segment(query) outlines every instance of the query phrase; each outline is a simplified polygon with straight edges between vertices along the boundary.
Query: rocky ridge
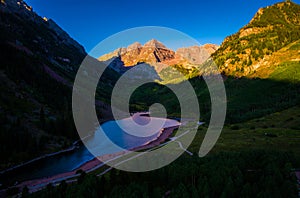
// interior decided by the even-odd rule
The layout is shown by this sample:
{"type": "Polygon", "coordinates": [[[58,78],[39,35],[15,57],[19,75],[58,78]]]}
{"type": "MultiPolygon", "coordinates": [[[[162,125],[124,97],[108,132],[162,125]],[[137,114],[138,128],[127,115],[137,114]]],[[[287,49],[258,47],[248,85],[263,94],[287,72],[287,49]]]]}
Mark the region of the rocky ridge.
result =
{"type": "Polygon", "coordinates": [[[208,44],[201,46],[195,46],[180,48],[175,51],[167,48],[164,44],[159,41],[152,39],[143,45],[137,42],[134,43],[126,47],[119,48],[112,52],[104,55],[97,59],[101,61],[106,61],[107,64],[118,72],[122,73],[135,66],[141,64],[147,64],[155,69],[156,73],[158,74],[162,71],[168,69],[168,67],[182,67],[187,70],[191,70],[201,64],[205,62],[210,56],[214,52],[218,49],[218,46],[213,44],[208,44]]]}

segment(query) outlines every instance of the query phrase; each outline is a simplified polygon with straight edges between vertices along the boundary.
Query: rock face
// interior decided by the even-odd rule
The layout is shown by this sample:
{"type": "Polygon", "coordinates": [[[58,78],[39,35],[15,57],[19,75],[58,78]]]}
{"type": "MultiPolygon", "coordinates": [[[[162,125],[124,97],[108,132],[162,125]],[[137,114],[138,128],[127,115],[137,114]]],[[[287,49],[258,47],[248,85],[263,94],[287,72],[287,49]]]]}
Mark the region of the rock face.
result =
{"type": "Polygon", "coordinates": [[[151,64],[165,61],[174,58],[175,52],[169,49],[168,49],[162,44],[154,40],[147,42],[144,46],[140,47],[132,48],[128,49],[127,47],[127,52],[121,55],[121,59],[124,63],[124,66],[133,66],[139,63],[147,63],[151,64]]]}
{"type": "Polygon", "coordinates": [[[142,45],[137,42],[134,43],[125,48],[120,48],[115,50],[114,52],[106,54],[97,59],[101,61],[106,61],[114,57],[120,57],[120,59],[125,67],[134,66],[140,63],[147,63],[151,64],[165,61],[174,58],[175,52],[167,48],[160,42],[154,39],[153,39],[142,45]]]}
{"type": "Polygon", "coordinates": [[[206,44],[202,46],[194,46],[185,48],[181,48],[177,49],[176,54],[177,55],[187,60],[191,63],[196,64],[201,64],[209,58],[211,54],[215,52],[218,48],[218,46],[213,44],[206,44]]]}

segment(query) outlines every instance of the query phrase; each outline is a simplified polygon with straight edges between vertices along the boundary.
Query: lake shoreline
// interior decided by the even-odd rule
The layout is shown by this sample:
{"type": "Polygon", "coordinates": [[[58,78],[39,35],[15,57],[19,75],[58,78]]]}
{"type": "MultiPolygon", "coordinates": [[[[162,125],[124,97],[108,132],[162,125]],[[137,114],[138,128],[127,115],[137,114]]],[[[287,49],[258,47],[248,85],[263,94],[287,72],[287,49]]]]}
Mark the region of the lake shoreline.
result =
{"type": "Polygon", "coordinates": [[[36,179],[24,181],[14,186],[22,190],[26,185],[32,193],[39,190],[47,185],[47,184],[52,183],[52,184],[56,183],[60,183],[61,181],[73,178],[78,176],[81,174],[77,172],[79,172],[83,171],[88,173],[93,171],[105,165],[103,162],[107,161],[127,153],[131,151],[138,151],[148,149],[159,145],[167,140],[171,135],[174,131],[176,129],[180,126],[178,125],[179,126],[167,127],[169,128],[164,128],[160,135],[154,140],[144,145],[133,148],[128,151],[124,151],[120,152],[96,157],[91,160],[86,162],[74,170],[67,172],[47,177],[36,179]]]}
{"type": "MultiPolygon", "coordinates": [[[[81,139],[79,139],[75,141],[68,147],[62,150],[45,154],[34,158],[27,161],[22,162],[11,167],[4,169],[0,171],[0,175],[2,175],[11,171],[13,171],[20,168],[23,168],[31,164],[47,158],[62,155],[67,153],[76,151],[77,147],[79,144],[83,144],[83,140],[92,136],[94,134],[90,134],[85,137],[81,139]]],[[[110,121],[114,121],[114,119],[101,119],[103,120],[99,120],[99,125],[101,125],[105,123],[110,121]]]]}

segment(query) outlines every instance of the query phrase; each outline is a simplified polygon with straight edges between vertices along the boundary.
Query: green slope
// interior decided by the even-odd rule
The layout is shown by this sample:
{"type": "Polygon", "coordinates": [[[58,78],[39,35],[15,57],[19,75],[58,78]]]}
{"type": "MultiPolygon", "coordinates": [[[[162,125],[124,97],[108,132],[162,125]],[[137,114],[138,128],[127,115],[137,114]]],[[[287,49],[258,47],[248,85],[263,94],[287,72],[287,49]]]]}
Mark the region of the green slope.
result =
{"type": "MultiPolygon", "coordinates": [[[[226,38],[218,50],[212,55],[215,61],[223,73],[228,75],[239,76],[239,77],[248,75],[259,76],[260,71],[256,68],[265,64],[265,59],[272,60],[273,58],[273,54],[290,44],[300,39],[300,5],[290,2],[282,2],[259,10],[249,24],[240,29],[238,32],[226,38]]],[[[272,64],[277,64],[281,63],[279,59],[272,64]]],[[[272,65],[267,63],[270,67],[272,65]]]]}

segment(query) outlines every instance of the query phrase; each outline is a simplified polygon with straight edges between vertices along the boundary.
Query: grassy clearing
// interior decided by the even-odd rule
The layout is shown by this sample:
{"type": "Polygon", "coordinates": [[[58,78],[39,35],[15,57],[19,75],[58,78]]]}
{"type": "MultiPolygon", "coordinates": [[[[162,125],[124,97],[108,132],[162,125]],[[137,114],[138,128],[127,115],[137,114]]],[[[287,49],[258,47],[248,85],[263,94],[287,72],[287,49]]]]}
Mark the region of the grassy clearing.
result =
{"type": "Polygon", "coordinates": [[[293,83],[299,83],[300,81],[300,61],[287,61],[289,62],[285,62],[276,67],[275,71],[271,74],[270,79],[278,80],[281,81],[285,81],[293,83]]]}
{"type": "MultiPolygon", "coordinates": [[[[223,129],[222,133],[217,143],[211,152],[212,153],[223,151],[235,151],[252,149],[256,149],[284,151],[290,151],[294,153],[298,156],[300,156],[300,124],[300,106],[296,106],[280,112],[274,113],[270,115],[255,119],[242,123],[231,125],[226,125],[223,129]],[[275,137],[269,137],[271,136],[277,136],[275,137]],[[267,133],[268,135],[264,135],[267,133]]],[[[207,130],[206,126],[199,128],[195,139],[189,149],[196,153],[199,151],[199,146],[202,141],[207,130]]]]}

